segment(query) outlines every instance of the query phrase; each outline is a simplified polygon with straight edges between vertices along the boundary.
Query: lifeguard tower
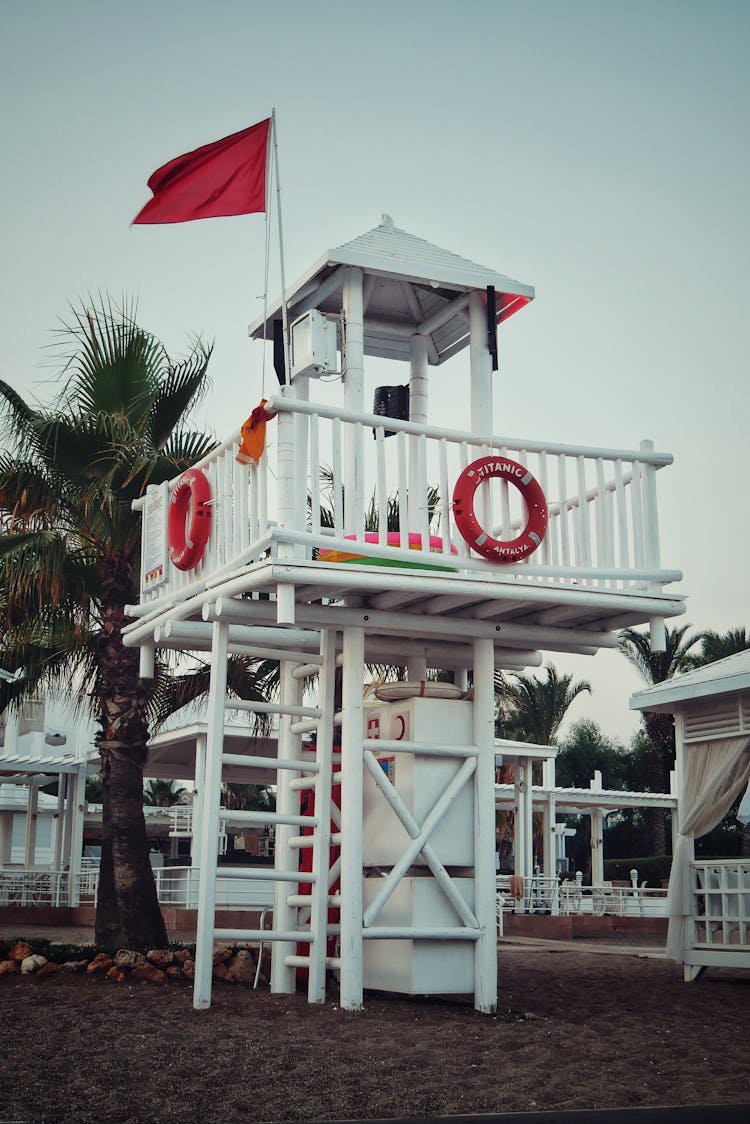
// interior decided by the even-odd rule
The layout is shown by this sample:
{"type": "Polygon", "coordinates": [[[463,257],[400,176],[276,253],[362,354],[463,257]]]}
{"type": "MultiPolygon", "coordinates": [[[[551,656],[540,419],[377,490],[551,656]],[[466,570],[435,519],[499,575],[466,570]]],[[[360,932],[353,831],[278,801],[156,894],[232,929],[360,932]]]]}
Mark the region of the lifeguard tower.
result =
{"type": "MultiPolygon", "coordinates": [[[[143,514],[142,597],[125,643],[141,646],[143,674],[150,674],[157,645],[210,652],[211,684],[207,717],[195,1006],[210,1005],[212,940],[273,941],[272,989],[291,992],[302,968],[311,1003],[325,1000],[327,970],[339,973],[341,1006],[359,1010],[365,986],[417,993],[469,992],[480,1011],[496,1006],[494,670],[540,665],[543,650],[592,654],[615,643],[614,629],[650,623],[654,645],[662,641],[664,619],[684,612],[681,597],[664,589],[682,576],[660,563],[655,476],[672,458],[644,440],[636,450],[583,447],[496,435],[492,421],[498,327],[533,299],[533,289],[406,233],[385,216],[377,228],[323,255],[289,292],[285,318],[280,304],[250,327],[253,339],[273,340],[279,388],[254,415],[256,437],[267,420],[266,445],[256,461],[238,462],[239,431],[180,479],[154,488],[134,506],[143,514]],[[274,768],[278,777],[275,868],[266,872],[276,887],[271,931],[215,929],[214,910],[219,794],[222,768],[274,768]],[[281,661],[280,702],[245,705],[245,709],[279,716],[278,757],[239,759],[224,747],[224,707],[243,705],[226,697],[226,660],[231,651],[281,661]],[[429,422],[429,393],[442,363],[468,351],[464,378],[454,378],[455,428],[439,428],[429,422]],[[408,364],[408,391],[381,388],[375,411],[364,401],[364,362],[374,356],[408,364]],[[373,710],[362,703],[369,664],[405,667],[406,683],[387,685],[373,710]],[[316,400],[318,379],[340,379],[340,397],[332,406],[316,400]],[[292,362],[286,362],[284,321],[288,318],[292,362]],[[433,683],[430,671],[448,672],[452,682],[433,683]]],[[[261,392],[243,385],[236,390],[250,412],[261,392]]],[[[249,825],[270,814],[245,812],[249,825]]]]}

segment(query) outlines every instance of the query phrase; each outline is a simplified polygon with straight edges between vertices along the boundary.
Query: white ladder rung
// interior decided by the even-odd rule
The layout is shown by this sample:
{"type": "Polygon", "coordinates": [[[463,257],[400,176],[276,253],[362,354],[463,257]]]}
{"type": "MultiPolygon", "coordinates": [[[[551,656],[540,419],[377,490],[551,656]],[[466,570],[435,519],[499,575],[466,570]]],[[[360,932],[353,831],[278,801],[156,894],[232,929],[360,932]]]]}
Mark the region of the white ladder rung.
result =
{"type": "Polygon", "coordinates": [[[312,759],[312,754],[310,760],[296,760],[250,756],[239,754],[222,754],[222,764],[251,768],[257,768],[280,769],[304,772],[319,772],[319,765],[312,759]]]}
{"type": "Polygon", "coordinates": [[[251,824],[256,825],[277,824],[314,828],[318,826],[318,821],[316,817],[274,812],[256,811],[233,811],[226,816],[235,824],[251,824]]]}
{"type": "MultiPolygon", "coordinates": [[[[294,908],[303,908],[311,906],[312,902],[312,894],[289,894],[286,899],[287,904],[294,908]]],[[[337,894],[335,895],[329,895],[327,899],[327,903],[330,907],[337,908],[341,905],[341,896],[337,894]]]]}
{"type": "Polygon", "coordinates": [[[310,872],[290,871],[278,871],[272,868],[261,868],[225,867],[221,866],[217,875],[222,878],[273,881],[302,882],[316,882],[316,875],[310,872]]]}
{"type": "MultiPolygon", "coordinates": [[[[284,958],[285,965],[292,967],[309,967],[311,962],[311,957],[307,956],[293,955],[289,955],[284,958]]],[[[341,959],[338,957],[325,957],[325,967],[328,969],[341,969],[341,959]]]]}
{"type": "Polygon", "coordinates": [[[468,758],[478,756],[478,749],[477,745],[457,746],[446,743],[432,743],[387,739],[368,739],[363,742],[364,748],[375,752],[407,752],[421,755],[436,756],[443,756],[457,758],[468,758]]]}
{"type": "Polygon", "coordinates": [[[290,715],[303,718],[318,719],[322,716],[320,708],[289,704],[264,703],[227,697],[225,703],[226,709],[241,710],[256,713],[262,713],[276,715],[290,715]]]}
{"type": "Polygon", "coordinates": [[[223,928],[214,930],[214,939],[220,941],[246,942],[271,941],[311,943],[314,936],[308,931],[297,932],[292,930],[288,931],[269,929],[240,929],[223,928]]]}
{"type": "MultiPolygon", "coordinates": [[[[316,783],[316,779],[299,778],[291,781],[289,786],[292,791],[305,791],[314,789],[316,783]]],[[[332,784],[334,785],[342,783],[343,774],[340,771],[332,774],[332,784]]]]}
{"type": "Polygon", "coordinates": [[[298,850],[312,848],[314,845],[315,840],[313,835],[306,836],[296,836],[289,839],[288,844],[292,850],[298,850]]]}
{"type": "MultiPolygon", "coordinates": [[[[316,731],[318,726],[317,720],[295,722],[291,724],[290,729],[291,733],[298,735],[316,731]]],[[[341,726],[342,722],[342,712],[335,712],[333,719],[333,723],[334,727],[341,726]]]]}
{"type": "Polygon", "coordinates": [[[362,932],[363,939],[398,939],[421,940],[466,940],[477,941],[482,935],[482,931],[478,929],[462,928],[419,928],[404,926],[380,926],[376,927],[363,927],[362,932]]]}

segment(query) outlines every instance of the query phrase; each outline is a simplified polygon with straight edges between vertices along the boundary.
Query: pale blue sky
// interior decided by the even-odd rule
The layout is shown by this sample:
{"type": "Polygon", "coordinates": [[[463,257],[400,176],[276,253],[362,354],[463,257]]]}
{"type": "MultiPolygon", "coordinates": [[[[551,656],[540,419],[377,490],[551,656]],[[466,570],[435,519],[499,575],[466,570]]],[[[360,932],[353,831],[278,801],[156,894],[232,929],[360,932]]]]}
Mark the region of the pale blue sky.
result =
{"type": "MultiPolygon", "coordinates": [[[[535,286],[538,298],[501,333],[501,369],[496,392],[495,431],[523,437],[633,448],[646,436],[675,455],[675,465],[659,474],[663,563],[684,570],[690,621],[701,627],[750,626],[746,573],[750,549],[746,489],[748,235],[750,80],[750,5],[744,0],[588,0],[509,2],[410,0],[362,3],[157,0],[116,5],[108,0],[0,0],[0,142],[3,159],[0,326],[6,379],[25,394],[40,393],[53,372],[44,349],[69,302],[93,289],[138,295],[141,320],[178,353],[192,331],[215,339],[212,394],[202,419],[222,437],[240,423],[257,398],[258,345],[249,345],[246,325],[261,311],[263,220],[259,216],[159,227],[128,226],[148,196],[147,176],[169,158],[278,112],[288,278],[294,279],[326,249],[377,225],[384,210],[408,231],[535,286]]],[[[590,713],[608,733],[626,736],[638,722],[625,708],[637,680],[616,655],[555,661],[592,681],[596,694],[576,704],[573,717],[590,713]]],[[[450,421],[453,368],[433,378],[434,421],[450,421]]]]}

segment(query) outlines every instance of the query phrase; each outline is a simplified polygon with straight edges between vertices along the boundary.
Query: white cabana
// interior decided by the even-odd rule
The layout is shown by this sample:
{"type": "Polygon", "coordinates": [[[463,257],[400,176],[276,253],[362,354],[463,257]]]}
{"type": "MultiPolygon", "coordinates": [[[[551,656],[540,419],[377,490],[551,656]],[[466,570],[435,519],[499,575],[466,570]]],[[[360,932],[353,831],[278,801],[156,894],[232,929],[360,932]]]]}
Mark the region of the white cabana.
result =
{"type": "Polygon", "coordinates": [[[715,827],[750,781],[750,651],[745,651],[632,695],[630,708],[673,714],[675,719],[679,828],[670,881],[668,905],[669,918],[668,955],[684,966],[686,980],[694,979],[702,969],[714,965],[750,967],[750,860],[695,861],[694,840],[715,827]]]}

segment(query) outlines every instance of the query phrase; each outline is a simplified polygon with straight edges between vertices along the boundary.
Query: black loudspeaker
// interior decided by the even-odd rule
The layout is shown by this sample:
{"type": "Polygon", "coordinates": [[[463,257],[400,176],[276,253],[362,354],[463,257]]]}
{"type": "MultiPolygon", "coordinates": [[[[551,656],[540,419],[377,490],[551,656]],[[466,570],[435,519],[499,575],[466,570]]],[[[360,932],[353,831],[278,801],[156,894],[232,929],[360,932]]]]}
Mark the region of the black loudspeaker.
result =
{"type": "MultiPolygon", "coordinates": [[[[374,392],[373,413],[380,416],[403,420],[409,420],[409,385],[398,385],[396,386],[385,386],[377,387],[374,392]]],[[[394,431],[385,430],[385,437],[393,435],[394,431]]]]}

